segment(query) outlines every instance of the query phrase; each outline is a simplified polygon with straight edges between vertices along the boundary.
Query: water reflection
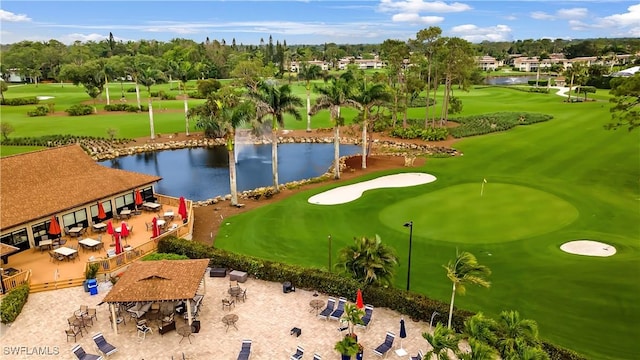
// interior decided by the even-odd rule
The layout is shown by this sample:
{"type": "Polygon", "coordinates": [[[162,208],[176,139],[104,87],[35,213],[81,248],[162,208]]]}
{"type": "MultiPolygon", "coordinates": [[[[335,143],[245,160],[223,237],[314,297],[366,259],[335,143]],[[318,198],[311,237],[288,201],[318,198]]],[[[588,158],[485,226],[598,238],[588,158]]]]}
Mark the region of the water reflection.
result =
{"type": "MultiPolygon", "coordinates": [[[[225,146],[207,148],[190,148],[138,154],[100,162],[104,166],[164,177],[157,185],[157,192],[177,197],[182,196],[195,200],[202,200],[229,193],[228,156],[225,146]]],[[[315,177],[327,171],[333,160],[333,144],[280,144],[278,150],[279,183],[283,183],[315,177]]],[[[237,173],[237,183],[239,191],[272,185],[271,163],[271,145],[256,145],[246,147],[238,154],[237,173]]],[[[360,147],[355,145],[340,145],[340,156],[360,154],[360,147]]]]}
{"type": "Polygon", "coordinates": [[[529,80],[535,80],[536,76],[498,76],[494,77],[487,77],[485,80],[485,84],[494,85],[516,85],[527,84],[529,80]]]}

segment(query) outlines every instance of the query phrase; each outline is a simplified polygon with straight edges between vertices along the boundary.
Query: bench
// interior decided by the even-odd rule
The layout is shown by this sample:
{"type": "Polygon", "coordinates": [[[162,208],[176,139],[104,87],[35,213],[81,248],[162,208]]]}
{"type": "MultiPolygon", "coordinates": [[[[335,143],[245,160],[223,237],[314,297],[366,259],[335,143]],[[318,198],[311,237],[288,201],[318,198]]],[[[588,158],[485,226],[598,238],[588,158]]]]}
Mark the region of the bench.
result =
{"type": "Polygon", "coordinates": [[[230,279],[232,281],[239,281],[237,282],[242,283],[246,282],[248,275],[246,272],[241,271],[237,270],[234,270],[229,273],[230,279]]]}
{"type": "Polygon", "coordinates": [[[211,268],[209,273],[210,277],[226,277],[226,272],[227,272],[226,268],[211,268]]]}

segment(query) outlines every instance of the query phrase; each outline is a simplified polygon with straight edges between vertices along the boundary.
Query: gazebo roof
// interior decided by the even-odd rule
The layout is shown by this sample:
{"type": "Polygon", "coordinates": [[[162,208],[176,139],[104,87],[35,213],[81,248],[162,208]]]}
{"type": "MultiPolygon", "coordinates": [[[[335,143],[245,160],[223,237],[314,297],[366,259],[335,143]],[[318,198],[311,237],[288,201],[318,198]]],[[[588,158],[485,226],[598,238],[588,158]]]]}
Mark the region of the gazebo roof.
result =
{"type": "Polygon", "coordinates": [[[133,263],[114,285],[103,301],[109,303],[134,302],[170,301],[190,299],[194,297],[204,276],[209,263],[209,259],[198,259],[194,260],[175,260],[141,261],[133,263]]]}
{"type": "Polygon", "coordinates": [[[0,209],[0,228],[4,229],[42,218],[83,205],[159,181],[160,177],[105,167],[97,163],[78,145],[70,145],[0,158],[0,209]]]}

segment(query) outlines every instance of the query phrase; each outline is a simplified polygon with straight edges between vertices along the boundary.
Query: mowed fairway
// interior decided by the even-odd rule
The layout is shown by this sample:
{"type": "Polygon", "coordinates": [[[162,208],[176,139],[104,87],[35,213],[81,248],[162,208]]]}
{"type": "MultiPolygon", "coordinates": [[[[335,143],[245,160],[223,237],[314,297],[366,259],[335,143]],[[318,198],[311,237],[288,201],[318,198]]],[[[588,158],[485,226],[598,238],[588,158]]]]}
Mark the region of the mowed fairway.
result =
{"type": "MultiPolygon", "coordinates": [[[[639,132],[607,131],[602,127],[610,118],[607,101],[568,105],[555,95],[529,94],[508,89],[486,88],[458,94],[464,103],[464,115],[501,111],[525,111],[549,113],[555,117],[549,122],[513,129],[507,132],[466,139],[454,146],[465,154],[455,158],[429,159],[423,167],[409,169],[434,174],[438,181],[414,187],[370,190],[357,200],[343,205],[320,206],[307,203],[310,196],[339,185],[334,183],[317,190],[301,193],[277,203],[228,219],[216,238],[216,246],[237,252],[290,263],[326,268],[329,254],[327,237],[331,234],[334,263],[338,249],[350,243],[354,237],[378,235],[397,250],[401,263],[396,278],[396,286],[403,287],[406,280],[409,230],[402,226],[406,221],[414,220],[411,289],[448,303],[451,285],[442,266],[455,256],[456,249],[470,251],[492,270],[491,289],[470,288],[465,296],[456,297],[456,306],[496,316],[503,310],[517,309],[523,317],[537,320],[543,338],[594,359],[629,359],[637,357],[637,341],[640,337],[640,281],[640,161],[639,132]],[[615,246],[618,252],[614,257],[601,258],[566,254],[559,249],[562,243],[577,239],[593,239],[615,246]],[[485,177],[488,181],[480,198],[481,183],[485,177]]],[[[421,116],[419,110],[414,110],[414,117],[421,116]]]]}

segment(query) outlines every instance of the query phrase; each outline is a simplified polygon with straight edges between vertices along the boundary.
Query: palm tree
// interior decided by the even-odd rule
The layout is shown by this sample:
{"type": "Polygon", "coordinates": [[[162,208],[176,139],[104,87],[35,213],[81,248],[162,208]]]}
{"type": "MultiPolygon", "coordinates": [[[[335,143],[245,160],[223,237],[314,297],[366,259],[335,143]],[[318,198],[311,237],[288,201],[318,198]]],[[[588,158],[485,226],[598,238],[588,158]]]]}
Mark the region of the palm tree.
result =
{"type": "Polygon", "coordinates": [[[515,311],[503,311],[500,315],[500,325],[501,335],[497,343],[500,354],[503,359],[516,359],[520,357],[519,354],[527,347],[538,347],[538,330],[537,323],[533,320],[520,318],[519,312],[515,311]]]}
{"type": "Polygon", "coordinates": [[[228,153],[231,202],[232,205],[238,205],[237,191],[236,170],[236,164],[234,146],[235,131],[238,127],[251,121],[255,115],[255,110],[250,102],[242,101],[240,93],[232,88],[223,88],[219,92],[209,95],[205,103],[189,110],[188,117],[197,119],[196,127],[205,129],[205,135],[224,138],[228,153]]]}
{"type": "Polygon", "coordinates": [[[296,120],[301,120],[301,116],[296,107],[302,106],[302,100],[297,96],[293,94],[290,87],[286,84],[278,86],[274,83],[265,81],[261,81],[258,85],[256,92],[250,91],[248,95],[256,105],[256,114],[258,121],[262,122],[266,116],[271,116],[272,120],[271,126],[272,144],[272,168],[273,184],[275,192],[279,192],[277,158],[277,149],[278,143],[277,134],[278,126],[284,126],[284,114],[290,114],[294,116],[296,120]]]}
{"type": "Polygon", "coordinates": [[[359,238],[354,238],[354,244],[340,250],[339,257],[336,267],[341,268],[344,273],[348,274],[357,280],[370,284],[391,285],[398,262],[397,256],[393,249],[383,244],[380,237],[377,234],[374,239],[365,237],[359,238]]]}
{"type": "Polygon", "coordinates": [[[322,69],[317,65],[310,65],[306,62],[303,62],[299,70],[298,74],[298,78],[305,81],[306,93],[306,99],[307,121],[307,126],[306,131],[309,132],[311,131],[311,116],[310,111],[311,107],[310,102],[311,80],[315,80],[321,75],[322,69]]]}
{"type": "Polygon", "coordinates": [[[457,291],[464,296],[466,289],[466,284],[473,284],[485,287],[489,287],[491,283],[485,279],[491,273],[490,269],[483,265],[480,265],[474,255],[468,252],[457,252],[455,261],[450,261],[447,266],[443,266],[447,271],[447,276],[452,282],[452,292],[448,322],[448,328],[451,328],[455,295],[457,291]]]}
{"type": "Polygon", "coordinates": [[[454,353],[458,353],[458,345],[459,339],[453,330],[444,326],[439,322],[434,329],[433,334],[426,332],[422,334],[423,338],[432,346],[432,350],[426,353],[424,359],[431,359],[432,355],[436,355],[436,358],[440,360],[449,360],[448,350],[452,350],[454,353]]]}
{"type": "Polygon", "coordinates": [[[497,336],[495,332],[498,327],[496,322],[492,319],[484,316],[482,312],[480,312],[465,320],[463,333],[467,338],[476,340],[491,345],[495,344],[497,340],[497,336]]]}
{"type": "Polygon", "coordinates": [[[331,85],[323,87],[315,87],[315,91],[320,92],[320,97],[316,100],[316,104],[311,108],[310,112],[312,115],[323,109],[329,109],[331,122],[333,123],[334,129],[334,179],[340,179],[339,152],[339,142],[340,138],[339,133],[339,128],[344,122],[340,115],[340,107],[346,103],[349,96],[349,85],[346,79],[342,77],[338,78],[332,78],[331,85]]]}
{"type": "Polygon", "coordinates": [[[382,103],[382,102],[391,100],[391,95],[383,84],[374,84],[367,87],[366,77],[357,84],[356,88],[352,94],[350,94],[347,100],[347,104],[356,108],[361,111],[363,120],[362,129],[362,168],[366,170],[367,154],[367,131],[370,113],[373,107],[382,103]]]}
{"type": "Polygon", "coordinates": [[[162,76],[162,72],[156,68],[149,66],[145,68],[141,68],[138,74],[136,85],[140,83],[146,87],[148,92],[148,107],[150,127],[151,139],[154,140],[155,138],[154,122],[152,101],[151,90],[151,86],[155,84],[157,80],[162,76]]]}
{"type": "Polygon", "coordinates": [[[471,351],[467,353],[460,354],[460,359],[465,360],[493,360],[497,359],[498,353],[494,348],[487,344],[481,341],[472,338],[468,340],[471,351]]]}

